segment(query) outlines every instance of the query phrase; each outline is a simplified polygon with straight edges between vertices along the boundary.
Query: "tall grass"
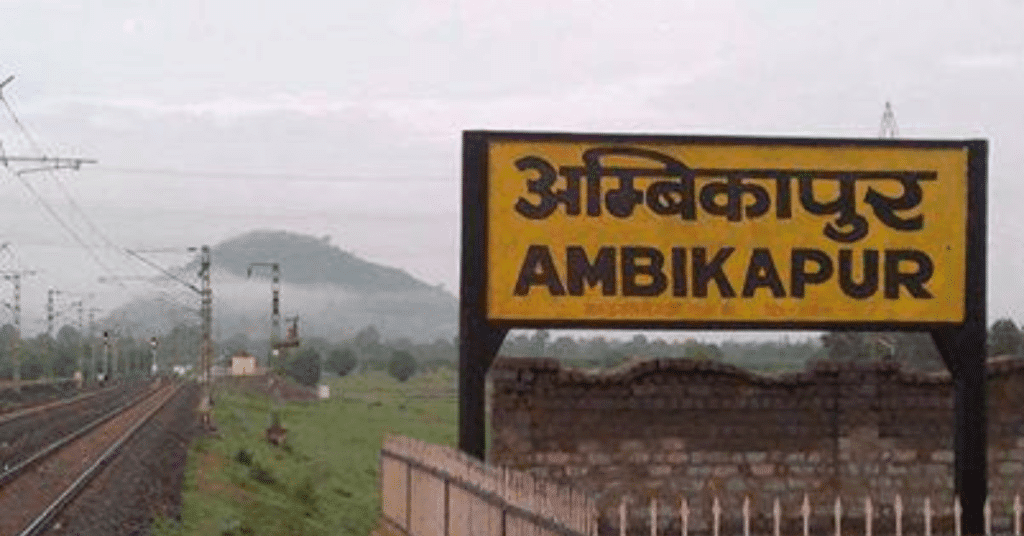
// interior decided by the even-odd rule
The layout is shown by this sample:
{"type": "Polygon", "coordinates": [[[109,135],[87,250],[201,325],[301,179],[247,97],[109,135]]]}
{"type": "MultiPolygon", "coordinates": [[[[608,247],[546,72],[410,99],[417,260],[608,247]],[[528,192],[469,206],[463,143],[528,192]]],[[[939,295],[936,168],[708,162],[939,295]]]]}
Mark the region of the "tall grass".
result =
{"type": "Polygon", "coordinates": [[[373,372],[328,380],[333,397],[321,402],[277,404],[268,398],[239,391],[219,391],[213,411],[219,434],[195,441],[189,453],[181,522],[159,519],[154,528],[156,536],[209,535],[274,535],[287,536],[352,535],[367,536],[376,525],[379,509],[377,477],[379,451],[386,433],[397,433],[439,444],[455,445],[457,441],[457,403],[456,374],[451,371],[437,371],[399,383],[382,373],[373,372]],[[263,432],[276,411],[289,434],[285,447],[274,447],[263,440],[263,432]]]}

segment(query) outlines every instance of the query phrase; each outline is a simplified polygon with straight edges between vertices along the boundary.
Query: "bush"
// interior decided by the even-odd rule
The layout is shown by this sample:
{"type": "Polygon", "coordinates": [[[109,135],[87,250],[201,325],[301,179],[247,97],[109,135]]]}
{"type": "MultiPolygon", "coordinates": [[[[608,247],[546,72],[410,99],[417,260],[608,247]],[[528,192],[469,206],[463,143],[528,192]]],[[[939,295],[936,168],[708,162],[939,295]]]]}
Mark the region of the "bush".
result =
{"type": "Polygon", "coordinates": [[[267,470],[256,464],[250,471],[250,477],[263,484],[270,485],[275,485],[277,482],[276,478],[267,470]]]}
{"type": "Polygon", "coordinates": [[[393,351],[392,357],[388,364],[388,373],[398,381],[403,382],[409,379],[417,371],[417,363],[410,353],[402,350],[393,351]]]}
{"type": "Polygon", "coordinates": [[[237,452],[235,457],[236,461],[242,464],[247,466],[251,465],[252,461],[252,453],[244,449],[237,450],[237,452]]]}
{"type": "Polygon", "coordinates": [[[321,360],[320,355],[315,349],[305,349],[294,359],[285,366],[285,372],[290,376],[303,385],[312,386],[316,385],[319,381],[321,374],[321,360]]]}
{"type": "Polygon", "coordinates": [[[351,349],[345,348],[338,348],[331,350],[325,364],[326,368],[340,376],[344,376],[350,373],[357,365],[357,360],[355,354],[351,349]]]}

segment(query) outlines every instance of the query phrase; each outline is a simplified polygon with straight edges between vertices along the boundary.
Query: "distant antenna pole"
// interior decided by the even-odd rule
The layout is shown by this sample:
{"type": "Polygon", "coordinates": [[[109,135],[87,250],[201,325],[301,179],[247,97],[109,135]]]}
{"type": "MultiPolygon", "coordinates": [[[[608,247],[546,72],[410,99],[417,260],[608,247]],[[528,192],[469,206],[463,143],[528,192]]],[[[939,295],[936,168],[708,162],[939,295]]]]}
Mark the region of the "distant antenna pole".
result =
{"type": "Polygon", "coordinates": [[[21,299],[21,279],[23,276],[34,275],[35,271],[14,271],[1,273],[4,279],[12,282],[13,288],[13,299],[11,304],[4,303],[12,310],[14,327],[14,332],[11,338],[11,352],[13,367],[13,380],[17,383],[20,379],[20,335],[21,313],[20,303],[21,299]]]}
{"type": "Polygon", "coordinates": [[[887,101],[885,104],[885,108],[881,120],[879,132],[879,138],[895,138],[899,136],[898,127],[894,112],[892,108],[891,103],[887,101]]]}

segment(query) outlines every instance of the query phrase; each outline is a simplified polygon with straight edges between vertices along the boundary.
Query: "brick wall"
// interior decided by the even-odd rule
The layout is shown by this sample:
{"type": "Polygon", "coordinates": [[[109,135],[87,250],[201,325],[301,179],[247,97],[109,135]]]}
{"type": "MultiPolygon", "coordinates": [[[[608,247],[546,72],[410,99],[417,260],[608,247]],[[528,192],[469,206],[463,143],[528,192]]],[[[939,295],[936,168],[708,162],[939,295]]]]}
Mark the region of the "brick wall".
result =
{"type": "MultiPolygon", "coordinates": [[[[860,502],[868,492],[877,501],[890,504],[898,492],[909,509],[918,509],[926,494],[935,504],[950,503],[952,492],[952,389],[949,374],[906,371],[894,363],[860,364],[818,363],[799,373],[763,375],[720,363],[674,359],[642,361],[599,373],[562,368],[557,360],[544,358],[498,358],[492,367],[491,434],[490,461],[570,482],[594,495],[604,515],[610,516],[624,495],[634,498],[636,510],[652,496],[667,504],[678,504],[680,496],[701,505],[720,494],[725,508],[736,510],[746,494],[756,509],[766,513],[777,496],[788,511],[795,511],[805,494],[860,502]]],[[[989,483],[993,504],[1005,504],[1024,488],[1024,360],[992,360],[989,365],[989,483]]],[[[831,512],[831,503],[822,501],[814,507],[822,516],[831,512]]]]}

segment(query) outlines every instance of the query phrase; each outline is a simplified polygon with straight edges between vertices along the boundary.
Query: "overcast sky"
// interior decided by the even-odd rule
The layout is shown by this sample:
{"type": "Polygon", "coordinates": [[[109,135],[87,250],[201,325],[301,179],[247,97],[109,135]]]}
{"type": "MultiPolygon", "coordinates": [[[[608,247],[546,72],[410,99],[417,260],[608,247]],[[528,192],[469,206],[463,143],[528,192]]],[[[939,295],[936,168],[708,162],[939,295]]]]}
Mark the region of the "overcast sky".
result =
{"type": "MultiPolygon", "coordinates": [[[[25,283],[28,329],[40,321],[47,286],[97,294],[105,305],[123,296],[123,290],[94,283],[104,273],[150,274],[112,246],[157,247],[213,244],[253,228],[274,228],[330,236],[333,243],[368,259],[406,269],[427,282],[458,289],[460,132],[468,129],[610,131],[693,134],[877,136],[884,103],[892,100],[902,137],[985,138],[990,139],[990,317],[1024,318],[1022,204],[1024,197],[1024,0],[924,1],[587,1],[517,0],[349,2],[143,1],[0,0],[6,28],[0,34],[0,78],[16,75],[3,94],[46,155],[97,158],[79,172],[0,174],[0,240],[12,243],[0,264],[40,270],[25,283]]],[[[4,110],[0,110],[0,139],[7,155],[40,154],[4,110]]],[[[171,265],[184,257],[154,257],[171,265]]]]}

